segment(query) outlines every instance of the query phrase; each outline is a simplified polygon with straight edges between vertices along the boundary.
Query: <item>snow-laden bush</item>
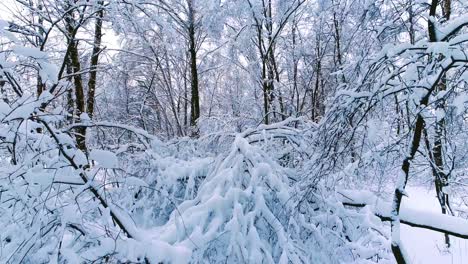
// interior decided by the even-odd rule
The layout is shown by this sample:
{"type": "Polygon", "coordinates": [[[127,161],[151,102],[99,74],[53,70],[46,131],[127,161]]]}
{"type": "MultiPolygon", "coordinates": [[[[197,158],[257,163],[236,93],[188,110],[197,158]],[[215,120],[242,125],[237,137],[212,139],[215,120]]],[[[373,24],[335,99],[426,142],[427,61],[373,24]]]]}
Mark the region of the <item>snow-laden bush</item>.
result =
{"type": "Polygon", "coordinates": [[[186,247],[193,251],[193,260],[199,261],[241,263],[253,263],[262,259],[267,263],[274,263],[288,261],[299,263],[306,261],[306,257],[299,244],[287,231],[292,223],[290,217],[293,212],[290,194],[290,186],[286,170],[279,166],[258,149],[248,144],[246,139],[237,136],[228,155],[218,158],[213,170],[207,177],[201,186],[195,198],[181,203],[166,224],[154,230],[155,236],[172,244],[186,247]]]}
{"type": "Polygon", "coordinates": [[[303,163],[296,156],[296,161],[280,166],[285,149],[290,151],[290,155],[294,154],[289,145],[301,146],[304,142],[301,135],[305,132],[278,125],[249,131],[236,136],[229,150],[212,159],[204,159],[180,160],[153,154],[153,166],[160,172],[155,174],[154,187],[150,184],[138,199],[139,210],[134,211],[134,219],[142,219],[147,222],[152,218],[160,219],[159,208],[164,205],[169,205],[165,213],[172,211],[168,221],[163,224],[159,221],[145,231],[154,242],[160,240],[186,252],[191,252],[189,260],[195,263],[333,263],[369,261],[388,261],[389,257],[387,235],[378,218],[371,215],[365,210],[359,213],[345,208],[340,202],[329,197],[321,196],[314,192],[303,195],[299,189],[296,193],[296,183],[303,163]],[[288,140],[281,136],[287,134],[288,140]],[[178,196],[174,190],[179,190],[178,196]],[[309,199],[304,202],[304,196],[309,199]]]}
{"type": "Polygon", "coordinates": [[[310,164],[314,128],[301,120],[287,120],[281,123],[251,129],[237,135],[229,134],[203,137],[197,140],[185,139],[163,143],[135,129],[115,124],[113,126],[150,139],[146,141],[140,137],[140,148],[149,147],[143,151],[121,147],[116,150],[91,149],[88,157],[78,149],[68,133],[69,128],[60,129],[61,114],[46,115],[40,110],[44,99],[28,99],[11,104],[7,113],[3,114],[1,134],[5,156],[13,153],[12,159],[3,159],[0,174],[1,199],[0,222],[3,227],[0,261],[16,263],[58,262],[63,263],[99,262],[202,263],[337,263],[367,260],[375,261],[387,258],[385,233],[374,219],[369,219],[369,213],[350,211],[333,198],[333,192],[319,192],[320,188],[304,193],[300,188],[299,179],[316,177],[304,173],[310,164]]]}

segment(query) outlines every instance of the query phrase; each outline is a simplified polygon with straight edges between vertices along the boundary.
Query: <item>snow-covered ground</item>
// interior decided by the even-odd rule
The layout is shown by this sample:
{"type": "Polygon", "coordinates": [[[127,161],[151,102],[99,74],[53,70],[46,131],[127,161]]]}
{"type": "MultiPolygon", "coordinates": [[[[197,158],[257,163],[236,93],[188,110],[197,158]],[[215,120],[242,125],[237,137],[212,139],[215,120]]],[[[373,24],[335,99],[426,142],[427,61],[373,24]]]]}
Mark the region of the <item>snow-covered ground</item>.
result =
{"type": "MultiPolygon", "coordinates": [[[[468,240],[450,237],[452,245],[448,251],[445,249],[444,240],[444,235],[440,233],[428,230],[402,225],[401,232],[401,236],[405,247],[410,255],[413,264],[451,264],[464,264],[468,263],[468,240]]],[[[402,207],[406,207],[424,211],[440,213],[440,208],[434,190],[428,190],[428,188],[407,186],[407,189],[409,197],[403,199],[402,207]]]]}

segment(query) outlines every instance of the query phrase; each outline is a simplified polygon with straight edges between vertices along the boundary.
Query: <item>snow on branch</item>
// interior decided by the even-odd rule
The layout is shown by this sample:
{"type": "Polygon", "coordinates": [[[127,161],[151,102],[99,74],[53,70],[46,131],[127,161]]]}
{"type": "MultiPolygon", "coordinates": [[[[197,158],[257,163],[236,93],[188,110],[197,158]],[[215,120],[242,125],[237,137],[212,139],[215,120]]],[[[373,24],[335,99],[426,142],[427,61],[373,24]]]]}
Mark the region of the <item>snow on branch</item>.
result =
{"type": "Polygon", "coordinates": [[[69,131],[79,127],[100,127],[117,128],[121,129],[126,130],[136,135],[139,140],[146,148],[150,148],[149,144],[148,144],[147,140],[159,142],[161,141],[155,136],[150,134],[146,131],[132,126],[104,121],[100,122],[77,123],[70,125],[67,129],[66,127],[66,131],[69,131]]]}
{"type": "MultiPolygon", "coordinates": [[[[468,239],[468,220],[457,217],[416,210],[404,207],[402,207],[400,213],[400,222],[410,226],[445,233],[459,238],[468,239]]],[[[391,221],[391,203],[382,200],[370,192],[347,190],[338,191],[338,198],[345,206],[360,207],[370,207],[371,211],[383,221],[391,221]]]]}
{"type": "Polygon", "coordinates": [[[441,27],[438,27],[436,31],[437,33],[437,39],[441,41],[446,41],[451,37],[461,30],[463,27],[468,25],[468,14],[464,15],[450,21],[451,22],[441,27]]]}

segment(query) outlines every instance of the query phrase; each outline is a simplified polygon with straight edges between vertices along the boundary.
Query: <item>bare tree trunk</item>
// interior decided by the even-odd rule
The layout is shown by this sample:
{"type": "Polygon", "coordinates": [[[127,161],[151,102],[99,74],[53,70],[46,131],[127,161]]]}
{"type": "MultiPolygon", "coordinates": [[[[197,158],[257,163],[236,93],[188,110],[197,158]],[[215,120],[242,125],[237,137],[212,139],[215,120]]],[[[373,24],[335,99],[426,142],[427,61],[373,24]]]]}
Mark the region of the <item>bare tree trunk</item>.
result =
{"type": "Polygon", "coordinates": [[[263,93],[264,113],[264,122],[265,124],[269,124],[269,87],[268,81],[266,75],[266,62],[263,58],[262,60],[262,87],[263,93]]]}
{"type": "MultiPolygon", "coordinates": [[[[38,27],[38,34],[37,41],[36,45],[40,47],[41,47],[41,51],[44,49],[42,49],[44,42],[44,36],[45,34],[43,24],[44,20],[42,17],[43,5],[39,2],[37,9],[39,10],[38,27]]],[[[37,80],[37,96],[38,98],[45,89],[45,85],[38,71],[37,80]]]]}
{"type": "Polygon", "coordinates": [[[91,57],[90,70],[90,74],[88,84],[87,108],[87,112],[88,116],[92,119],[94,114],[95,96],[96,85],[97,77],[97,67],[99,59],[99,55],[101,51],[102,29],[104,11],[102,7],[103,2],[101,1],[97,3],[101,9],[97,12],[97,16],[95,24],[95,31],[94,38],[93,49],[91,57]]]}
{"type": "Polygon", "coordinates": [[[413,0],[410,0],[408,4],[408,8],[409,24],[410,22],[409,29],[410,43],[413,44],[415,43],[415,38],[414,21],[414,17],[413,4],[413,0]]]}
{"type": "MultiPolygon", "coordinates": [[[[70,65],[71,71],[73,75],[75,95],[76,113],[78,117],[77,120],[79,123],[80,119],[80,115],[85,112],[85,103],[83,83],[81,75],[81,65],[79,60],[78,43],[74,37],[73,33],[74,31],[75,21],[73,18],[72,14],[67,14],[66,18],[65,18],[68,36],[70,44],[70,65]]],[[[86,127],[78,127],[76,130],[76,139],[78,148],[85,153],[87,153],[86,142],[86,127]]]]}
{"type": "MultiPolygon", "coordinates": [[[[400,237],[400,218],[399,218],[401,202],[404,194],[406,185],[408,180],[411,162],[412,162],[419,147],[424,127],[424,120],[421,114],[417,114],[416,122],[413,133],[413,137],[408,156],[404,159],[401,168],[403,175],[400,175],[398,181],[397,186],[395,189],[392,208],[391,217],[392,241],[392,246],[391,244],[392,251],[398,264],[403,264],[407,263],[404,251],[401,244],[400,237]]],[[[432,91],[428,91],[428,92],[421,100],[419,105],[427,105],[430,95],[432,91]]]]}
{"type": "MultiPolygon", "coordinates": [[[[67,100],[66,104],[67,114],[67,121],[69,124],[73,123],[74,119],[75,108],[73,94],[73,87],[68,87],[67,90],[67,100]]],[[[67,78],[68,82],[72,83],[72,70],[70,60],[69,58],[65,58],[66,62],[66,72],[68,76],[67,78]]]]}
{"type": "Polygon", "coordinates": [[[296,99],[295,102],[295,111],[296,117],[300,111],[300,96],[298,86],[298,61],[296,53],[296,39],[297,23],[295,20],[293,23],[292,30],[291,35],[292,33],[292,43],[293,55],[292,53],[293,59],[293,91],[292,102],[294,102],[294,98],[296,99]]]}
{"type": "MultiPolygon", "coordinates": [[[[443,155],[445,132],[445,119],[444,117],[436,121],[435,128],[435,134],[434,145],[432,150],[433,154],[433,161],[435,166],[434,177],[436,192],[441,209],[443,215],[450,212],[449,201],[449,197],[445,190],[448,186],[448,175],[445,171],[445,167],[443,155]]],[[[442,9],[445,21],[449,21],[451,10],[451,0],[444,0],[442,7],[442,9]]],[[[436,90],[438,92],[445,91],[447,87],[447,81],[446,76],[444,73],[436,90]]],[[[436,106],[436,111],[441,111],[446,114],[445,104],[445,100],[440,100],[436,106]]],[[[436,8],[438,4],[438,0],[434,0],[431,4],[435,6],[434,10],[431,8],[430,16],[435,17],[436,8]]],[[[430,37],[430,42],[436,42],[434,28],[432,25],[430,28],[434,32],[429,32],[430,37]]],[[[445,234],[445,242],[447,247],[450,247],[450,239],[448,234],[445,234]]]]}
{"type": "Polygon", "coordinates": [[[190,125],[196,130],[197,121],[200,116],[199,93],[199,85],[197,63],[197,48],[196,43],[195,20],[195,11],[193,5],[193,0],[188,0],[188,23],[189,45],[190,62],[191,74],[191,114],[190,125]]]}
{"type": "Polygon", "coordinates": [[[313,121],[317,121],[318,117],[319,100],[318,99],[320,91],[321,69],[322,67],[321,62],[321,58],[320,51],[321,53],[320,46],[320,41],[317,41],[317,45],[316,50],[317,54],[316,59],[316,65],[315,72],[316,76],[315,81],[315,85],[311,95],[311,117],[313,121]]]}
{"type": "Polygon", "coordinates": [[[184,129],[186,129],[188,125],[188,95],[187,74],[187,70],[185,67],[184,74],[184,106],[183,104],[184,111],[184,129]]]}
{"type": "Polygon", "coordinates": [[[450,20],[451,14],[451,0],[443,0],[444,2],[442,6],[443,15],[445,20],[446,21],[450,20]]]}

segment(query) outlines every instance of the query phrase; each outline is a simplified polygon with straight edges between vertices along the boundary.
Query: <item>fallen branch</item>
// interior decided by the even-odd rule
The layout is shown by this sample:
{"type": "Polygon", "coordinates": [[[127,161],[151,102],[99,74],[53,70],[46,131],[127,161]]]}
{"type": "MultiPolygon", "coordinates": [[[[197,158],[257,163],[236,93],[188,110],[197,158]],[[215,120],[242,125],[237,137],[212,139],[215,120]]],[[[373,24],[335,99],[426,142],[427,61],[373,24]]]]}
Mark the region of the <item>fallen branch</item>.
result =
{"type": "MultiPolygon", "coordinates": [[[[459,238],[468,239],[468,220],[450,215],[446,215],[423,211],[402,207],[400,213],[400,222],[413,227],[421,228],[448,234],[459,238]]],[[[369,206],[372,212],[383,221],[391,221],[391,204],[380,199],[370,192],[342,191],[337,193],[342,197],[338,197],[341,202],[346,206],[357,207],[362,207],[369,206]]]]}

